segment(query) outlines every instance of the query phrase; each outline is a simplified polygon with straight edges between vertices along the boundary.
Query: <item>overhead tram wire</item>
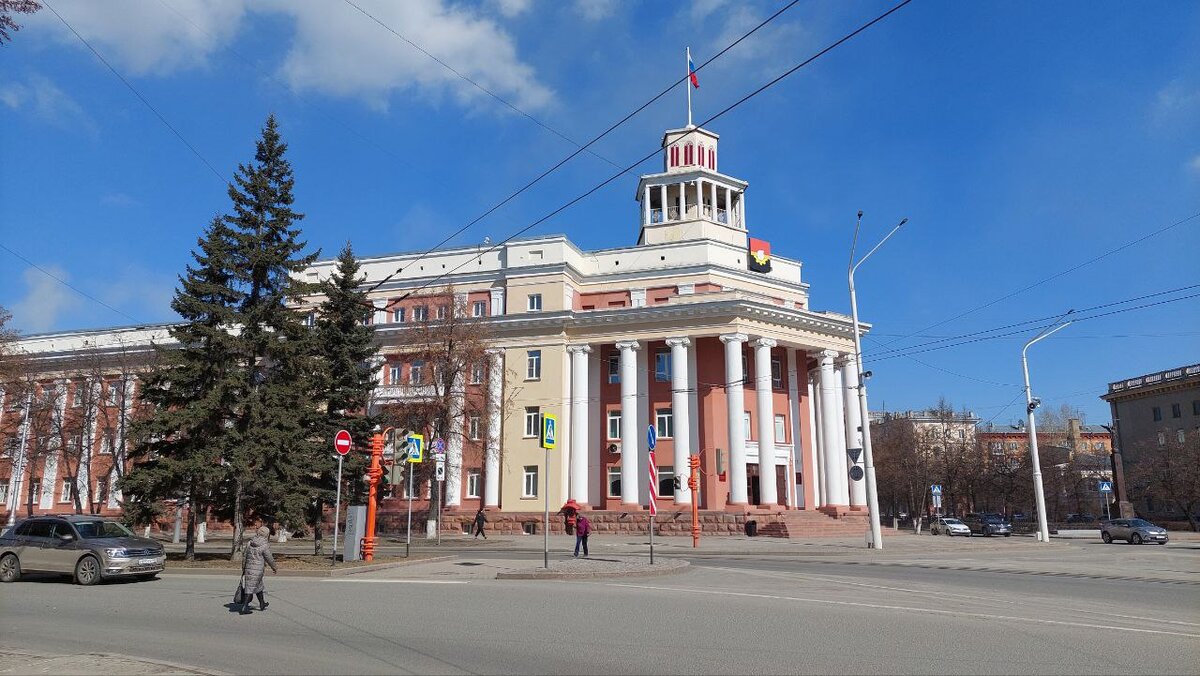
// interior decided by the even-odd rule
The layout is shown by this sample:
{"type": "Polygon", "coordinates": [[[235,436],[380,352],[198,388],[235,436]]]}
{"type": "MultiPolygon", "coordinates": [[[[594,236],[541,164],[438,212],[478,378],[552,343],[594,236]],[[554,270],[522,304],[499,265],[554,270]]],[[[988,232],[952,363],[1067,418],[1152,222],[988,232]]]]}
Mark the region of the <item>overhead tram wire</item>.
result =
{"type": "MultiPolygon", "coordinates": [[[[872,359],[888,356],[906,354],[912,349],[926,347],[982,335],[993,332],[1036,324],[1054,319],[1058,314],[1023,321],[968,333],[950,336],[911,346],[882,351],[872,355],[872,359]]],[[[1123,300],[1110,302],[1092,306],[1078,310],[1079,314],[1162,296],[1200,288],[1200,284],[1194,284],[1152,293],[1123,300]]],[[[1015,335],[1020,332],[1004,334],[1004,336],[1015,335]]],[[[1000,336],[990,336],[989,339],[1002,337],[1000,336]]]]}
{"type": "Polygon", "coordinates": [[[884,343],[882,347],[886,347],[895,343],[944,325],[1014,297],[1046,283],[1062,277],[1140,243],[1200,217],[1200,211],[1138,238],[1116,247],[1072,267],[1028,285],[988,302],[962,312],[954,316],[930,325],[884,343]]]}
{"type": "Polygon", "coordinates": [[[80,289],[35,263],[21,254],[0,242],[0,247],[9,253],[45,275],[84,297],[139,325],[144,323],[139,320],[92,295],[80,289]]]}
{"type": "MultiPolygon", "coordinates": [[[[398,300],[403,300],[434,284],[457,271],[473,260],[493,251],[590,196],[621,176],[659,153],[663,149],[657,148],[621,170],[538,219],[523,227],[494,245],[416,288],[405,292],[398,300]]],[[[738,100],[696,126],[702,127],[722,117],[743,104],[876,24],[913,1],[903,0],[902,1],[824,48],[738,100]]],[[[373,291],[388,278],[367,290],[373,291]]]]}
{"type": "Polygon", "coordinates": [[[137,89],[106,59],[48,2],[43,0],[43,4],[78,38],[80,42],[116,76],[176,137],[179,141],[185,145],[209,170],[216,177],[225,185],[229,185],[229,180],[216,169],[213,164],[190,143],[175,126],[171,124],[145,96],[137,89]]]}
{"type": "MultiPolygon", "coordinates": [[[[674,81],[657,94],[551,167],[484,212],[419,255],[369,287],[365,292],[370,293],[376,290],[406,269],[417,263],[459,235],[535,185],[663,97],[679,85],[689,79],[690,74],[674,81]]],[[[793,0],[785,6],[736,39],[712,57],[700,64],[694,72],[699,72],[737,45],[774,20],[800,1],[793,0]]],[[[596,188],[597,189],[625,173],[658,152],[657,148],[651,155],[619,171],[615,176],[596,188]]],[[[509,241],[511,237],[500,243],[509,241]]],[[[492,251],[494,247],[483,253],[492,251]]]]}

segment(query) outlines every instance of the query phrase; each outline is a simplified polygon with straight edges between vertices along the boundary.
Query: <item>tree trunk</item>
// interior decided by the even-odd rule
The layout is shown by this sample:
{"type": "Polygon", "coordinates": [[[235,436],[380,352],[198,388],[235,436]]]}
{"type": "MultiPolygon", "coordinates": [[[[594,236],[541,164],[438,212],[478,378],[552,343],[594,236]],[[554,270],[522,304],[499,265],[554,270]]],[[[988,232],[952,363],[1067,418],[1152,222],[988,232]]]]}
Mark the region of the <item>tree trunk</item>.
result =
{"type": "Polygon", "coordinates": [[[230,555],[230,560],[238,560],[241,550],[243,531],[244,527],[242,509],[242,494],[243,482],[240,477],[235,480],[235,487],[233,521],[233,538],[230,555]]]}
{"type": "Polygon", "coordinates": [[[314,555],[319,557],[322,553],[323,543],[323,514],[324,502],[319,496],[316,500],[315,511],[315,517],[313,525],[313,533],[314,555]]]}
{"type": "Polygon", "coordinates": [[[188,517],[186,533],[185,553],[184,558],[188,561],[194,561],[195,557],[195,541],[197,522],[197,507],[195,482],[193,481],[189,491],[188,504],[188,517]]]}

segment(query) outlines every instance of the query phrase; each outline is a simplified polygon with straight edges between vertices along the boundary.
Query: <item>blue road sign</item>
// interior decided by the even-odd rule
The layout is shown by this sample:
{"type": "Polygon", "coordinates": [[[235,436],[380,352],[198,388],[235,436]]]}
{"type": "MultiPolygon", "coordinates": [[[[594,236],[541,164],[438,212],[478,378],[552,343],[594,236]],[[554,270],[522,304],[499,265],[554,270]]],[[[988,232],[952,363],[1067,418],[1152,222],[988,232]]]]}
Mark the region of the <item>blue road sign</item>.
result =
{"type": "Polygon", "coordinates": [[[657,437],[655,426],[650,424],[647,429],[647,435],[646,437],[648,450],[652,451],[655,450],[657,437]]]}
{"type": "Polygon", "coordinates": [[[445,452],[446,444],[444,439],[440,438],[435,438],[431,445],[431,449],[433,453],[437,454],[441,454],[445,452]]]}
{"type": "Polygon", "coordinates": [[[555,416],[546,414],[542,416],[542,433],[541,446],[546,449],[552,450],[556,448],[556,427],[557,420],[555,416]]]}
{"type": "Polygon", "coordinates": [[[1106,493],[1112,493],[1112,482],[1108,481],[1100,481],[1099,484],[1099,492],[1106,493]]]}
{"type": "Polygon", "coordinates": [[[424,439],[424,435],[411,435],[407,437],[408,447],[408,463],[420,463],[423,461],[424,439]]]}
{"type": "Polygon", "coordinates": [[[931,492],[932,496],[938,497],[942,496],[943,492],[941,485],[935,485],[937,484],[931,486],[931,492]]]}

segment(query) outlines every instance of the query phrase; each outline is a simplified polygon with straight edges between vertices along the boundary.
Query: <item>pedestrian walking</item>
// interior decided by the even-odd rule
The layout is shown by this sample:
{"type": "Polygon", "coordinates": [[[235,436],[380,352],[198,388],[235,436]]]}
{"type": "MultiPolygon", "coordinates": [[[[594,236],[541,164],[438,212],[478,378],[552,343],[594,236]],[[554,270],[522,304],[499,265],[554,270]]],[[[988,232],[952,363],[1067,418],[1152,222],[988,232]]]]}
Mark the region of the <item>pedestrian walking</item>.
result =
{"type": "Polygon", "coordinates": [[[588,547],[588,540],[591,530],[590,520],[582,514],[579,514],[576,524],[576,543],[574,553],[574,557],[578,558],[581,545],[582,545],[584,558],[588,558],[589,554],[588,547]]]}
{"type": "Polygon", "coordinates": [[[270,549],[269,542],[270,531],[267,526],[260,526],[243,551],[243,558],[242,581],[244,592],[244,601],[239,614],[251,614],[249,606],[253,596],[257,596],[260,606],[260,610],[266,610],[269,604],[265,599],[264,576],[267,564],[277,574],[277,566],[270,549]]]}
{"type": "Polygon", "coordinates": [[[487,523],[487,519],[483,509],[482,508],[477,511],[474,520],[475,529],[474,536],[476,540],[481,534],[486,540],[487,538],[486,534],[484,531],[485,524],[487,523]]]}

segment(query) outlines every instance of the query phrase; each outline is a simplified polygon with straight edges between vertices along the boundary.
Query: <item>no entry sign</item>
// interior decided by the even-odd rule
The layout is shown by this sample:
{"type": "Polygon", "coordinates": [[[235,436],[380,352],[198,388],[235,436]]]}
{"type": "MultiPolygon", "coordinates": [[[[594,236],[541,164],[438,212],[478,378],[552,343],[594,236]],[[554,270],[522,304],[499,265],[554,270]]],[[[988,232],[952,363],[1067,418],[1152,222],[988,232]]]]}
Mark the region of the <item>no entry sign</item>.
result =
{"type": "Polygon", "coordinates": [[[334,443],[334,447],[337,453],[343,456],[350,452],[352,444],[352,439],[350,433],[345,430],[339,430],[335,436],[334,443]]]}

